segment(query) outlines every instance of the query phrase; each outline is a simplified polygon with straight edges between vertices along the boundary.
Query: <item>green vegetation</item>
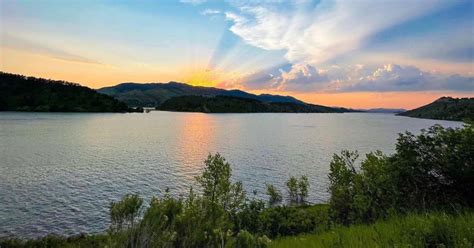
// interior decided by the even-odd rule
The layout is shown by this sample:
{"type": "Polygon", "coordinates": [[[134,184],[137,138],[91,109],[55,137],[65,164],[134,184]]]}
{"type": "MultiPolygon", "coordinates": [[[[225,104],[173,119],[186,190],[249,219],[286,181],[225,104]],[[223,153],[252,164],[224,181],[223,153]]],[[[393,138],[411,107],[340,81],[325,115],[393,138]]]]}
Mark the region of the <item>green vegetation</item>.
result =
{"type": "Polygon", "coordinates": [[[110,217],[111,221],[110,228],[113,231],[118,231],[125,230],[129,228],[133,228],[140,214],[142,208],[143,200],[137,195],[125,195],[121,201],[117,202],[112,202],[110,208],[110,217]]]}
{"type": "Polygon", "coordinates": [[[292,203],[304,203],[308,195],[309,186],[309,182],[307,177],[305,176],[301,176],[299,180],[295,177],[291,176],[286,183],[286,185],[288,189],[289,198],[292,203]]]}
{"type": "Polygon", "coordinates": [[[228,90],[210,87],[193,86],[186,84],[174,82],[167,83],[151,83],[147,84],[125,83],[110,87],[106,87],[98,90],[98,92],[111,96],[121,101],[125,102],[128,106],[141,107],[153,107],[160,110],[190,112],[221,113],[240,113],[273,112],[322,113],[356,112],[354,110],[342,108],[335,108],[310,104],[304,102],[290,96],[285,96],[265,94],[256,95],[239,90],[228,90]]]}
{"type": "Polygon", "coordinates": [[[290,177],[286,184],[290,205],[275,205],[282,198],[280,190],[267,184],[268,203],[247,197],[242,184],[231,180],[232,167],[220,154],[211,155],[205,160],[202,174],[196,178],[200,186],[199,194],[191,188],[187,196],[176,198],[171,197],[168,190],[162,198],[153,198],[147,208],[143,208],[143,201],[138,195],[127,195],[120,201],[112,203],[110,209],[111,224],[107,234],[77,236],[65,238],[52,236],[26,241],[11,239],[0,241],[0,247],[269,247],[467,247],[472,247],[474,240],[474,214],[472,210],[474,203],[474,125],[468,122],[463,128],[446,128],[436,125],[418,135],[407,133],[399,135],[395,154],[388,156],[378,152],[369,153],[359,165],[357,152],[343,151],[339,154],[335,154],[330,164],[329,189],[331,196],[329,204],[310,205],[305,202],[310,188],[307,177],[290,177]]]}
{"type": "Polygon", "coordinates": [[[228,96],[216,96],[212,97],[202,96],[176,96],[165,101],[156,109],[168,111],[191,112],[218,113],[248,113],[271,112],[304,113],[336,113],[349,112],[350,110],[339,108],[333,108],[322,106],[309,104],[288,102],[273,102],[267,103],[259,100],[247,98],[228,96]]]}
{"type": "Polygon", "coordinates": [[[454,216],[435,212],[436,213],[416,214],[410,214],[406,216],[399,216],[393,217],[387,220],[381,220],[369,225],[365,225],[361,224],[348,227],[338,227],[326,232],[315,234],[308,234],[291,237],[285,237],[274,240],[269,247],[281,248],[308,247],[352,247],[356,248],[377,247],[449,247],[470,248],[474,246],[474,212],[465,213],[454,216]]]}
{"type": "Polygon", "coordinates": [[[432,119],[449,120],[455,120],[460,121],[468,119],[474,120],[474,98],[460,98],[442,97],[437,100],[427,105],[411,110],[398,114],[398,115],[411,117],[432,119]]]}
{"type": "Polygon", "coordinates": [[[127,105],[109,96],[98,93],[94,90],[77,84],[61,81],[56,81],[0,72],[0,111],[26,111],[49,112],[142,112],[141,109],[134,110],[127,107],[127,105]]]}
{"type": "Polygon", "coordinates": [[[465,128],[447,129],[436,125],[416,136],[408,132],[399,136],[396,147],[396,153],[390,156],[383,155],[381,152],[369,153],[360,166],[360,171],[356,167],[355,162],[358,156],[356,152],[343,151],[340,155],[335,155],[330,165],[330,189],[331,196],[330,203],[334,218],[339,222],[345,224],[374,221],[378,219],[387,217],[394,212],[406,213],[411,211],[442,210],[451,211],[460,206],[474,207],[474,201],[474,169],[474,125],[466,124],[465,128]]]}
{"type": "Polygon", "coordinates": [[[187,84],[174,82],[167,83],[150,83],[146,84],[130,83],[125,83],[110,87],[102,88],[98,90],[101,93],[109,95],[128,104],[130,106],[153,107],[157,107],[165,101],[171,98],[179,96],[205,96],[209,97],[220,96],[227,96],[243,98],[256,100],[267,103],[276,102],[305,103],[290,96],[284,96],[264,94],[256,95],[238,90],[228,90],[211,87],[193,86],[187,84]]]}
{"type": "Polygon", "coordinates": [[[282,198],[281,192],[275,187],[273,185],[267,184],[266,187],[266,192],[269,197],[269,203],[272,205],[277,204],[275,203],[281,202],[282,198]]]}

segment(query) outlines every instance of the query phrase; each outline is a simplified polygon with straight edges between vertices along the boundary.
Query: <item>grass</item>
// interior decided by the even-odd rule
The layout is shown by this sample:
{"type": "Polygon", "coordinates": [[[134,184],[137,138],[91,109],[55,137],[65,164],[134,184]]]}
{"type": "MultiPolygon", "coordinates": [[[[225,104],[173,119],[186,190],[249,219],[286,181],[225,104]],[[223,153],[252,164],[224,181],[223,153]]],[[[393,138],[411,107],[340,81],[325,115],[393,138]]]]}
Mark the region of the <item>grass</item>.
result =
{"type": "MultiPolygon", "coordinates": [[[[270,247],[278,248],[313,247],[364,247],[451,247],[470,248],[474,247],[474,212],[470,211],[455,216],[439,212],[435,213],[413,214],[402,217],[394,217],[384,221],[379,221],[370,225],[354,225],[347,227],[336,227],[327,231],[320,231],[320,233],[281,237],[271,242],[270,247]]],[[[117,247],[125,246],[118,241],[121,240],[118,236],[110,236],[106,234],[98,235],[82,235],[65,238],[52,236],[48,236],[35,240],[24,241],[15,239],[0,241],[0,248],[13,247],[117,247]]]]}
{"type": "Polygon", "coordinates": [[[272,242],[271,247],[277,248],[314,247],[412,247],[474,247],[474,212],[470,212],[454,216],[441,213],[417,214],[411,214],[404,217],[394,217],[384,221],[379,221],[371,225],[356,225],[348,227],[338,227],[326,232],[318,234],[309,234],[290,237],[284,237],[277,239],[272,242]]]}

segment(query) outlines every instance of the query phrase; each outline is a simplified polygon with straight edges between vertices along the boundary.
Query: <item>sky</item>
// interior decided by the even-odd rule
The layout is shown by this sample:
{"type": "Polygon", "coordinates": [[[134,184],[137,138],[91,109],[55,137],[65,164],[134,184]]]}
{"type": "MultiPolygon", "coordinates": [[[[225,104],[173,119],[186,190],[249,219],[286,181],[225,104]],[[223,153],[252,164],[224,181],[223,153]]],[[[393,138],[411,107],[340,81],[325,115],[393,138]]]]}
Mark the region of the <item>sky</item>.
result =
{"type": "Polygon", "coordinates": [[[410,109],[426,104],[442,96],[474,97],[474,1],[470,0],[297,0],[293,1],[273,0],[262,1],[244,0],[213,1],[209,0],[67,0],[0,0],[0,71],[75,82],[95,89],[124,82],[160,82],[177,81],[197,85],[293,96],[310,103],[357,108],[385,107],[410,109]]]}

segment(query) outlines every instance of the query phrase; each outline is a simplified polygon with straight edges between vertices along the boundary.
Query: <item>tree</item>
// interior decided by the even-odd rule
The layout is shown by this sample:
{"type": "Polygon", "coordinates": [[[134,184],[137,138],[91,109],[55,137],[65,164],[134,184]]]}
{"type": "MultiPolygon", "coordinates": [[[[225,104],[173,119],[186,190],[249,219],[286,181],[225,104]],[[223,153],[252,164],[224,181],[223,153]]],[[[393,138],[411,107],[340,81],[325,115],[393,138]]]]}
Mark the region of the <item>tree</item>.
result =
{"type": "Polygon", "coordinates": [[[266,192],[269,197],[269,201],[270,205],[273,205],[281,201],[282,200],[282,196],[280,191],[277,188],[270,184],[266,184],[266,192]]]}
{"type": "Polygon", "coordinates": [[[116,202],[112,202],[110,208],[110,214],[111,222],[110,229],[113,231],[120,231],[134,226],[135,223],[141,212],[143,201],[143,199],[137,195],[126,194],[120,201],[116,202]]]}
{"type": "Polygon", "coordinates": [[[229,237],[228,231],[232,228],[232,224],[237,218],[237,214],[243,207],[245,203],[245,192],[240,182],[234,183],[230,182],[231,172],[230,164],[226,162],[225,158],[218,153],[214,155],[209,154],[207,158],[204,162],[205,166],[204,170],[200,176],[196,177],[196,179],[203,189],[203,208],[207,214],[206,218],[210,221],[209,227],[213,228],[207,232],[208,238],[212,244],[218,244],[223,245],[229,237]]]}
{"type": "Polygon", "coordinates": [[[396,146],[396,152],[390,156],[384,155],[380,152],[369,153],[360,165],[360,169],[356,170],[355,162],[358,156],[356,152],[343,151],[340,155],[335,154],[331,162],[329,178],[330,182],[329,190],[331,194],[330,202],[333,218],[344,224],[348,224],[356,222],[371,222],[387,216],[394,211],[404,213],[411,211],[444,210],[455,210],[459,207],[472,207],[474,203],[474,194],[471,190],[474,186],[474,129],[472,123],[468,123],[462,128],[445,128],[435,125],[417,135],[408,132],[399,135],[396,146]]]}
{"type": "Polygon", "coordinates": [[[331,195],[330,202],[331,209],[333,213],[333,217],[340,222],[344,224],[350,224],[350,217],[352,210],[352,204],[354,193],[353,191],[354,187],[354,178],[356,173],[354,163],[358,157],[358,153],[345,150],[342,150],[341,155],[335,154],[333,155],[333,159],[330,163],[330,172],[328,177],[330,182],[329,191],[331,195]]]}
{"type": "Polygon", "coordinates": [[[299,201],[302,203],[304,203],[307,197],[308,197],[309,183],[307,176],[301,176],[298,182],[299,196],[299,201]]]}
{"type": "Polygon", "coordinates": [[[200,184],[203,190],[203,196],[208,199],[213,203],[223,203],[227,197],[229,193],[231,188],[231,184],[230,180],[231,172],[230,164],[226,162],[225,158],[218,153],[216,153],[213,157],[210,153],[207,158],[204,162],[205,166],[204,170],[200,176],[196,177],[197,182],[200,184]]]}
{"type": "Polygon", "coordinates": [[[294,177],[292,175],[286,183],[289,196],[290,201],[293,202],[293,203],[298,201],[298,180],[294,177]]]}

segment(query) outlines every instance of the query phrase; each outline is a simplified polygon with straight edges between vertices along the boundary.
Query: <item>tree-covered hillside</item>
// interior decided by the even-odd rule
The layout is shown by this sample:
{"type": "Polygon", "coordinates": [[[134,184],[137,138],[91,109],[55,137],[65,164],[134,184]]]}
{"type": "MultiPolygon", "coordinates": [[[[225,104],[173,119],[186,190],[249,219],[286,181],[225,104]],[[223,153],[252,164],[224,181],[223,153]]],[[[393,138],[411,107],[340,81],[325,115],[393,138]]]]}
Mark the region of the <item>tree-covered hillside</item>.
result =
{"type": "Polygon", "coordinates": [[[257,113],[261,112],[298,113],[336,113],[347,112],[351,110],[339,108],[334,108],[316,105],[285,102],[266,103],[258,100],[246,98],[226,96],[204,97],[206,96],[179,96],[168,99],[157,108],[160,110],[170,111],[191,112],[218,113],[257,113]]]}
{"type": "Polygon", "coordinates": [[[466,119],[474,120],[474,98],[462,98],[442,97],[437,100],[427,105],[411,110],[398,114],[404,116],[420,118],[434,119],[447,120],[455,120],[460,121],[466,119]]]}
{"type": "Polygon", "coordinates": [[[168,99],[179,96],[205,96],[209,97],[220,96],[227,96],[258,100],[266,103],[275,102],[283,102],[298,103],[305,104],[303,102],[290,96],[285,96],[265,94],[257,95],[238,90],[228,90],[212,87],[194,86],[182,83],[174,82],[170,82],[168,83],[148,83],[144,84],[136,83],[123,83],[115,86],[100,88],[98,92],[112,96],[117,99],[126,103],[130,106],[151,107],[156,107],[168,99]]]}
{"type": "Polygon", "coordinates": [[[27,111],[50,112],[126,112],[133,111],[126,104],[106,95],[98,93],[94,90],[77,84],[63,81],[58,81],[0,72],[0,111],[27,111]]]}

